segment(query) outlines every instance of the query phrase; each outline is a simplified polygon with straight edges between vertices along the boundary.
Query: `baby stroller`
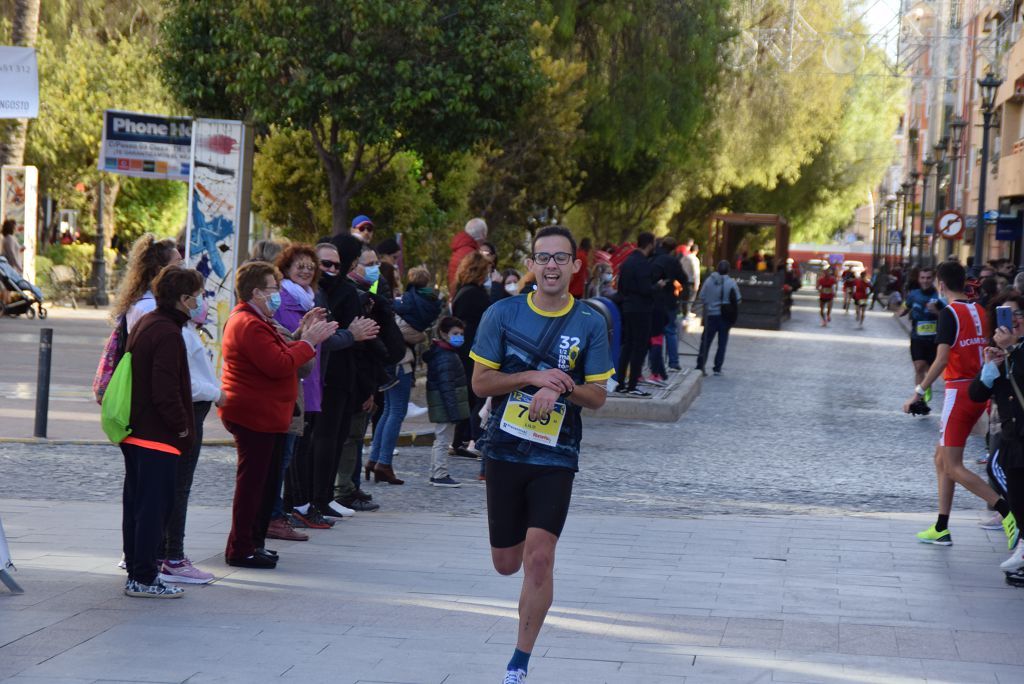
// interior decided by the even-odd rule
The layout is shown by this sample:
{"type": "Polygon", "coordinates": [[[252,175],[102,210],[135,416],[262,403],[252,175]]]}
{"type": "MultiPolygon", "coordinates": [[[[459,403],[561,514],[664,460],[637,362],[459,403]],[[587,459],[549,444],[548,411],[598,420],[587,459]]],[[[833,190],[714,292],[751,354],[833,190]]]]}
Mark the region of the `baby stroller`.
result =
{"type": "Polygon", "coordinates": [[[0,315],[18,315],[25,314],[30,318],[35,318],[37,310],[40,319],[45,319],[48,314],[47,309],[42,306],[43,294],[39,288],[27,280],[10,265],[6,258],[0,256],[0,284],[9,294],[9,300],[5,305],[0,299],[0,315]]]}

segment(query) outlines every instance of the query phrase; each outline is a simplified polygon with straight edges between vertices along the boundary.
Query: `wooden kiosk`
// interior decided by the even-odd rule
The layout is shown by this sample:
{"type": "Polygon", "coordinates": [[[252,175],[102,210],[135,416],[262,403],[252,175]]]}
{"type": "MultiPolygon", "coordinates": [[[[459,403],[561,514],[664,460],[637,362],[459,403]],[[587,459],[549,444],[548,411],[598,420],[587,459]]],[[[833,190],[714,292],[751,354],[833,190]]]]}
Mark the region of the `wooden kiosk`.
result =
{"type": "Polygon", "coordinates": [[[709,253],[714,259],[709,265],[712,269],[723,259],[730,263],[730,274],[738,283],[742,298],[736,325],[740,327],[779,330],[783,317],[783,289],[790,236],[790,227],[785,217],[775,214],[741,213],[712,214],[709,227],[709,253]],[[766,228],[775,228],[774,270],[743,270],[736,268],[739,258],[738,250],[747,234],[766,228]]]}

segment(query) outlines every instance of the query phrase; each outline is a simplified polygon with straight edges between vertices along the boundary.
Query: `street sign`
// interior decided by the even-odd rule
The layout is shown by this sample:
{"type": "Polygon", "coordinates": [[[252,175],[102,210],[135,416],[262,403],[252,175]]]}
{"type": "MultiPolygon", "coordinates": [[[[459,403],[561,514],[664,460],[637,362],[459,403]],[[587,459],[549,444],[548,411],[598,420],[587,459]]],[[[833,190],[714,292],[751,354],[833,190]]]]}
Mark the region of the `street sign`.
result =
{"type": "Polygon", "coordinates": [[[999,212],[996,210],[990,210],[984,213],[984,217],[986,221],[996,221],[999,217],[999,212]]]}
{"type": "Polygon", "coordinates": [[[999,215],[996,221],[996,240],[1005,241],[1016,241],[1021,239],[1022,231],[1022,218],[1020,214],[1015,214],[1011,215],[999,215]]]}
{"type": "Polygon", "coordinates": [[[940,234],[944,237],[951,240],[962,239],[965,225],[963,217],[959,212],[952,210],[948,210],[940,214],[938,221],[938,229],[940,234]]]}

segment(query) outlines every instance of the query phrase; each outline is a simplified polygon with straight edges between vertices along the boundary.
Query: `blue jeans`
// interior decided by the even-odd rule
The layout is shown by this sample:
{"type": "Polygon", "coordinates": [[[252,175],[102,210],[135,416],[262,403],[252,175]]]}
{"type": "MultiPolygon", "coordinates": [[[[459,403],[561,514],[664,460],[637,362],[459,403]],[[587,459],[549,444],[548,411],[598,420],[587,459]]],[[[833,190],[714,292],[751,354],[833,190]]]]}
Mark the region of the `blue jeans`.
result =
{"type": "Polygon", "coordinates": [[[407,413],[413,378],[412,374],[399,369],[397,374],[398,384],[385,393],[383,411],[372,440],[369,460],[384,465],[392,465],[393,453],[397,443],[401,427],[407,413]]]}
{"type": "Polygon", "coordinates": [[[284,482],[285,474],[293,457],[295,450],[301,436],[289,433],[284,436],[284,447],[282,455],[280,471],[272,475],[278,478],[275,490],[275,498],[271,514],[271,520],[284,517],[282,490],[284,482]]]}
{"type": "Polygon", "coordinates": [[[664,332],[664,345],[667,351],[669,366],[675,368],[679,368],[678,335],[678,325],[676,319],[676,313],[674,309],[669,311],[670,321],[666,326],[664,332]]]}
{"type": "Polygon", "coordinates": [[[704,328],[699,355],[697,361],[696,368],[704,369],[713,339],[718,335],[718,343],[713,366],[713,371],[720,371],[724,361],[728,340],[730,326],[721,315],[710,315],[705,317],[704,328]]]}

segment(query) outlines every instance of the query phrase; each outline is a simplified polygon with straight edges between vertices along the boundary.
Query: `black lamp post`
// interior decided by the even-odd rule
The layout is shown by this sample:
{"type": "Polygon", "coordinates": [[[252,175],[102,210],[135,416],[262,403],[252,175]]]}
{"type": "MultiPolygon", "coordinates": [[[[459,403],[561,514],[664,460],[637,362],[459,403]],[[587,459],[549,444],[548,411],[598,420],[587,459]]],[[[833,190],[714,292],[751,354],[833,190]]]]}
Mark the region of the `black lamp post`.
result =
{"type": "Polygon", "coordinates": [[[899,190],[896,195],[891,195],[886,201],[886,224],[884,250],[883,251],[884,256],[883,263],[888,263],[888,253],[890,241],[890,237],[894,224],[894,215],[900,192],[899,190]]]}
{"type": "Polygon", "coordinates": [[[948,145],[948,137],[943,137],[933,146],[934,156],[936,164],[935,193],[935,197],[932,226],[931,244],[929,251],[931,264],[934,265],[937,258],[937,247],[939,238],[938,233],[938,217],[943,208],[943,197],[941,191],[941,183],[943,174],[946,170],[945,157],[945,152],[948,145]]]}
{"type": "Polygon", "coordinates": [[[905,252],[906,242],[904,239],[906,231],[907,208],[912,188],[915,185],[908,179],[901,184],[902,192],[902,209],[899,215],[900,261],[907,261],[907,256],[905,252]]]}
{"type": "MultiPolygon", "coordinates": [[[[969,123],[964,119],[958,116],[950,122],[952,155],[949,166],[950,173],[948,207],[955,210],[959,208],[960,195],[957,186],[957,172],[963,139],[963,132],[969,123]]],[[[954,245],[954,240],[947,240],[946,254],[947,258],[953,253],[954,245]]]]}
{"type": "Polygon", "coordinates": [[[927,193],[931,170],[936,166],[936,162],[929,153],[922,162],[923,172],[921,175],[923,180],[922,196],[920,206],[920,227],[918,231],[918,263],[924,265],[924,260],[925,228],[926,221],[927,193]]]}
{"type": "Polygon", "coordinates": [[[917,194],[918,182],[922,174],[915,169],[910,172],[910,176],[911,184],[909,192],[910,216],[909,242],[908,253],[908,262],[913,263],[914,257],[913,250],[915,239],[915,228],[917,208],[917,194]]]}
{"type": "Polygon", "coordinates": [[[983,130],[979,184],[977,223],[975,234],[975,247],[974,264],[979,267],[983,262],[983,252],[985,229],[985,201],[988,158],[988,133],[990,128],[994,109],[994,101],[998,87],[1004,82],[990,71],[983,78],[977,79],[981,90],[981,101],[980,106],[983,117],[983,130]]]}

